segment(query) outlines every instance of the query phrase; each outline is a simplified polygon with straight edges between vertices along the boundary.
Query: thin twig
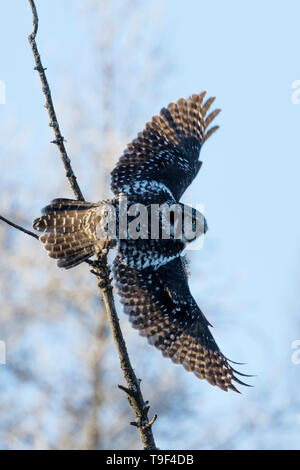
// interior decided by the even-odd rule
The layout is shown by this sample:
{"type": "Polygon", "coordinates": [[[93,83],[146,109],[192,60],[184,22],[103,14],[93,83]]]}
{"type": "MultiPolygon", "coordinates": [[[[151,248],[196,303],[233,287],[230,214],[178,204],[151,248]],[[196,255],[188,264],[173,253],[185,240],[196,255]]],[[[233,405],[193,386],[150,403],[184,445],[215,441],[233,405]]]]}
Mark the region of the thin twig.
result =
{"type": "MultiPolygon", "coordinates": [[[[119,387],[126,391],[128,400],[135,413],[136,419],[134,425],[138,428],[144,449],[156,449],[155,443],[152,431],[152,425],[156,419],[156,414],[149,422],[148,413],[150,406],[144,401],[140,386],[140,382],[137,378],[131,364],[117,314],[115,306],[110,274],[111,274],[107,261],[107,252],[99,254],[96,258],[96,261],[88,263],[93,267],[92,272],[97,276],[105,305],[108,318],[114,341],[116,347],[127,388],[119,387]]],[[[61,135],[52,100],[50,90],[35,39],[38,28],[38,20],[37,11],[33,0],[29,0],[33,16],[33,31],[28,38],[33,52],[37,69],[39,73],[42,85],[42,89],[46,97],[46,105],[50,118],[50,125],[54,131],[56,140],[52,141],[58,146],[66,171],[66,175],[70,183],[72,189],[77,199],[84,200],[83,196],[75,175],[72,169],[70,159],[67,154],[64,144],[64,139],[61,135]]]]}
{"type": "Polygon", "coordinates": [[[49,127],[52,127],[56,138],[51,143],[57,144],[66,172],[66,176],[75,195],[78,200],[84,200],[84,198],[71,165],[71,161],[67,154],[64,143],[64,138],[61,133],[52,99],[51,93],[45,73],[45,69],[42,64],[40,54],[39,54],[35,39],[38,31],[38,17],[35,4],[33,0],[28,0],[31,7],[33,16],[33,32],[29,35],[28,39],[33,52],[36,66],[35,68],[39,73],[40,78],[42,85],[42,90],[46,98],[46,102],[45,106],[48,111],[50,119],[49,127]]]}
{"type": "Polygon", "coordinates": [[[31,236],[37,239],[39,239],[39,236],[36,234],[26,229],[21,226],[14,223],[4,217],[0,215],[0,220],[2,220],[9,225],[31,236]]]}

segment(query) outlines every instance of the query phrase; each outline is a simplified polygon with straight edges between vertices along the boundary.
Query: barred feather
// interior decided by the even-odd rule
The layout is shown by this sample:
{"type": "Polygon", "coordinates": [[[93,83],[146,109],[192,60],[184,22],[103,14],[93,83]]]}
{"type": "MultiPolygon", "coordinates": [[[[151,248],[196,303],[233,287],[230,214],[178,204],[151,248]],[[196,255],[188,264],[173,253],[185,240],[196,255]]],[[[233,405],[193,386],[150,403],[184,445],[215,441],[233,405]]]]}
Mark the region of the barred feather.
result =
{"type": "Polygon", "coordinates": [[[100,217],[96,210],[99,204],[67,199],[55,199],[47,206],[42,211],[43,215],[33,222],[33,228],[41,232],[46,232],[39,237],[50,257],[58,260],[58,267],[70,268],[75,266],[93,255],[95,246],[98,240],[96,234],[96,227],[99,222],[100,217]]]}

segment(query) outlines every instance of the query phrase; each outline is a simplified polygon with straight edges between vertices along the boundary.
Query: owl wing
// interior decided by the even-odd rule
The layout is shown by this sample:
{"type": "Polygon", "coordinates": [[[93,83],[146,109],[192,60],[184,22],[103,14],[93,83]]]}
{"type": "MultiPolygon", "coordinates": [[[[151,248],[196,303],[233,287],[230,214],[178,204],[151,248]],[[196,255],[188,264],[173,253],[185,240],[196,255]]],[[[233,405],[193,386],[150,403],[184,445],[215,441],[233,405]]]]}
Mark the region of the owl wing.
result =
{"type": "Polygon", "coordinates": [[[114,263],[114,271],[117,287],[125,310],[133,327],[139,330],[140,334],[148,338],[149,343],[160,349],[163,355],[172,359],[173,363],[182,364],[187,371],[195,373],[198,378],[208,380],[212,385],[216,385],[226,391],[230,389],[238,392],[232,381],[243,385],[247,385],[238,379],[235,374],[243,375],[233,369],[218,347],[209,329],[209,323],[197,305],[189,290],[183,259],[179,257],[162,266],[156,271],[151,267],[147,269],[139,270],[128,267],[123,261],[121,256],[117,256],[114,263]]]}
{"type": "Polygon", "coordinates": [[[188,100],[182,98],[176,103],[170,103],[167,108],[162,109],[159,116],[154,116],[151,121],[146,124],[145,128],[132,143],[130,143],[111,174],[111,188],[116,195],[120,193],[131,193],[139,189],[140,185],[146,182],[154,181],[170,190],[177,202],[197,174],[201,166],[199,155],[201,147],[205,140],[217,130],[218,126],[207,128],[220,111],[220,108],[207,115],[209,109],[215,98],[210,98],[205,102],[203,102],[206,92],[192,95],[188,100]]]}

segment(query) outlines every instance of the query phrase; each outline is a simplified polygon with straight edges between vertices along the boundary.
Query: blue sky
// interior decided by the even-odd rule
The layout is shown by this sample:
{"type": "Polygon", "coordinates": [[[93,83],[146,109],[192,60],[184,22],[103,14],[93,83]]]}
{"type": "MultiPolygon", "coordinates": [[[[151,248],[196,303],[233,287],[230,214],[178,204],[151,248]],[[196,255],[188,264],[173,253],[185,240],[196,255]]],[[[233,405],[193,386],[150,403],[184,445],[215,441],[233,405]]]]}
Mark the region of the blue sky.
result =
{"type": "MultiPolygon", "coordinates": [[[[214,391],[214,398],[221,407],[247,406],[252,401],[251,394],[266,389],[266,383],[279,366],[283,370],[278,387],[278,401],[285,399],[281,388],[296,387],[300,367],[292,364],[290,358],[292,341],[300,338],[300,323],[298,318],[300,225],[299,212],[299,176],[300,172],[299,141],[300,106],[292,103],[292,82],[300,78],[299,39],[300,3],[296,1],[276,2],[268,1],[232,1],[166,0],[163,22],[165,26],[163,48],[167,50],[173,67],[162,97],[162,106],[181,97],[206,89],[209,95],[216,96],[216,106],[223,109],[217,120],[221,127],[205,145],[201,154],[204,163],[197,179],[185,195],[184,200],[204,204],[209,227],[203,250],[192,254],[192,272],[203,262],[208,268],[212,294],[219,291],[225,303],[224,311],[218,310],[212,321],[215,326],[214,333],[225,354],[249,364],[242,371],[258,374],[255,391],[247,390],[236,406],[236,396],[223,397],[222,392],[214,391]]],[[[16,118],[19,126],[32,123],[38,148],[42,152],[50,135],[38,78],[32,71],[33,57],[26,38],[31,30],[31,15],[26,1],[14,0],[3,5],[0,23],[1,55],[0,79],[6,82],[6,105],[0,105],[0,121],[16,118]]],[[[88,42],[84,43],[84,29],[78,18],[78,9],[73,0],[47,2],[37,1],[40,20],[39,44],[53,92],[59,87],[59,76],[70,68],[79,82],[84,64],[88,62],[88,42]]],[[[202,285],[194,275],[191,282],[192,292],[210,320],[209,308],[218,306],[218,299],[207,300],[208,284],[202,285]]],[[[290,441],[284,443],[285,447],[296,445],[300,424],[291,418],[290,441]]],[[[145,102],[145,120],[159,111],[145,102]]],[[[20,162],[20,170],[30,186],[30,176],[26,177],[26,162],[20,162]]]]}

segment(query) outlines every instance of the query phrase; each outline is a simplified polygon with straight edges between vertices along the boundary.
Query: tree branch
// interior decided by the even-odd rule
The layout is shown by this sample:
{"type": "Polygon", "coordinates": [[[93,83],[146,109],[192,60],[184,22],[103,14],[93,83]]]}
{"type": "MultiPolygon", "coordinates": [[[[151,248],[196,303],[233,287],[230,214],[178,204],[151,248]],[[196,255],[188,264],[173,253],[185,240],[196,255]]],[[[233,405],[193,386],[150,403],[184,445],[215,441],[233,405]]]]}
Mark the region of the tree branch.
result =
{"type": "Polygon", "coordinates": [[[39,239],[39,236],[36,234],[26,229],[21,226],[14,223],[4,217],[0,215],[0,220],[2,220],[9,225],[17,229],[18,230],[23,232],[37,239],[39,239]]]}
{"type": "Polygon", "coordinates": [[[66,176],[75,195],[78,200],[84,200],[84,198],[72,168],[70,159],[67,154],[64,143],[65,139],[61,134],[59,125],[53,103],[51,93],[45,73],[46,68],[43,67],[35,39],[38,31],[38,17],[35,4],[33,0],[28,0],[31,7],[33,16],[33,31],[28,38],[34,57],[36,66],[35,68],[39,73],[40,78],[42,85],[42,90],[46,98],[46,102],[45,106],[48,111],[50,119],[49,127],[52,127],[56,138],[51,143],[56,144],[59,150],[64,167],[66,171],[66,176]]]}
{"type": "Polygon", "coordinates": [[[111,280],[111,271],[107,261],[107,252],[102,252],[101,255],[96,257],[96,261],[88,261],[92,268],[92,273],[96,275],[99,281],[99,286],[102,292],[104,302],[106,309],[111,330],[116,349],[119,357],[120,363],[127,386],[127,387],[119,385],[119,388],[124,391],[127,395],[128,400],[135,413],[136,419],[133,424],[138,428],[144,449],[156,449],[155,443],[151,427],[156,418],[149,421],[148,416],[148,412],[150,407],[143,397],[140,386],[140,381],[136,376],[131,364],[126,345],[121,329],[118,316],[116,311],[113,294],[111,280]]]}
{"type": "MultiPolygon", "coordinates": [[[[156,449],[155,443],[152,431],[152,425],[156,419],[156,415],[149,422],[148,415],[149,407],[148,402],[144,402],[140,386],[140,382],[137,378],[131,364],[115,307],[109,267],[107,261],[107,252],[103,252],[97,256],[95,261],[88,262],[92,267],[92,273],[96,275],[99,283],[106,309],[107,315],[123,373],[128,388],[120,386],[121,389],[126,391],[128,400],[135,413],[136,418],[134,425],[138,428],[144,449],[156,449]]],[[[43,92],[46,98],[46,107],[48,111],[50,119],[50,125],[53,129],[55,136],[53,143],[57,145],[65,168],[67,177],[74,194],[78,200],[84,200],[82,193],[72,168],[70,159],[67,154],[64,144],[64,139],[61,134],[52,99],[51,93],[35,40],[38,29],[38,17],[36,7],[33,0],[29,0],[33,16],[33,31],[28,38],[34,57],[36,65],[35,69],[39,72],[43,92]]],[[[35,236],[35,235],[1,217],[6,222],[30,235],[35,236]]]]}

